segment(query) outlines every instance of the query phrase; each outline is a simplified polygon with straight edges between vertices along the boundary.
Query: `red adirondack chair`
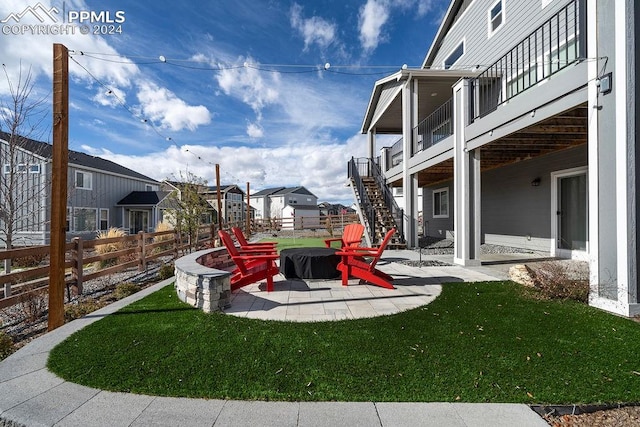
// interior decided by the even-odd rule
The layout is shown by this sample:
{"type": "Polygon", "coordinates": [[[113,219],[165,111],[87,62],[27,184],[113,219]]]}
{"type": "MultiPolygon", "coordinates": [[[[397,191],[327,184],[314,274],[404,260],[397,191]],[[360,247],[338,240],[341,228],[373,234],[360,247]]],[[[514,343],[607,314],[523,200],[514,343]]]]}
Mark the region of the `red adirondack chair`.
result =
{"type": "Polygon", "coordinates": [[[264,251],[266,250],[274,252],[276,251],[277,242],[261,242],[251,243],[247,241],[242,230],[238,227],[232,227],[232,231],[241,249],[246,250],[259,249],[264,251]]]}
{"type": "Polygon", "coordinates": [[[356,247],[360,246],[364,230],[364,226],[359,223],[353,223],[345,226],[341,237],[335,238],[326,239],[324,240],[326,247],[330,248],[332,242],[337,241],[341,241],[341,248],[348,247],[356,247]]]}
{"type": "Polygon", "coordinates": [[[393,277],[375,268],[376,265],[392,236],[396,232],[395,228],[389,230],[381,244],[378,248],[354,247],[347,247],[336,253],[342,257],[342,261],[337,268],[342,272],[342,285],[347,287],[349,277],[359,278],[364,282],[390,289],[395,289],[392,283],[393,277]],[[372,258],[368,263],[364,258],[372,258]]]}
{"type": "Polygon", "coordinates": [[[267,292],[273,291],[273,276],[279,274],[279,269],[274,260],[279,259],[279,255],[272,253],[256,253],[240,252],[227,232],[219,229],[218,234],[236,266],[232,272],[231,281],[231,289],[234,290],[255,282],[266,279],[267,283],[267,292]]]}

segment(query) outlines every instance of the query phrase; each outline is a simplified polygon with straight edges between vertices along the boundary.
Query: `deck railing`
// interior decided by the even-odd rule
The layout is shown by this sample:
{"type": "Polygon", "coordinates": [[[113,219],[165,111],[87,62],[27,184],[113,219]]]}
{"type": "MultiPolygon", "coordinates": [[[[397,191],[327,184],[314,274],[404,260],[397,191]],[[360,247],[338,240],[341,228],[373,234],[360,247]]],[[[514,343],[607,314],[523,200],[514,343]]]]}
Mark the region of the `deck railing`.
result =
{"type": "Polygon", "coordinates": [[[471,105],[472,120],[485,116],[495,110],[498,106],[572,64],[582,60],[586,57],[586,21],[584,0],[575,0],[569,3],[488,68],[476,78],[471,80],[473,101],[471,105]]]}
{"type": "Polygon", "coordinates": [[[413,129],[413,155],[432,146],[449,136],[453,134],[453,120],[452,113],[453,97],[438,108],[421,122],[413,129]]]}

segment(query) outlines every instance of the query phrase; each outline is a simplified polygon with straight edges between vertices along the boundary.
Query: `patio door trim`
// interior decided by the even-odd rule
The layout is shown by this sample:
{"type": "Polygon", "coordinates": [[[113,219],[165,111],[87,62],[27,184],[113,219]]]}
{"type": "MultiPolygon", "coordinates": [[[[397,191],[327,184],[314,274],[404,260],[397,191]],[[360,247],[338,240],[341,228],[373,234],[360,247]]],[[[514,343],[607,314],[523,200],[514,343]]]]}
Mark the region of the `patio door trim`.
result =
{"type": "Polygon", "coordinates": [[[586,246],[586,251],[577,250],[563,249],[558,247],[559,234],[558,223],[558,217],[557,213],[559,209],[558,202],[558,183],[560,178],[585,174],[587,181],[587,203],[585,208],[587,209],[587,233],[589,228],[589,195],[588,170],[588,166],[582,166],[573,168],[555,171],[550,173],[551,181],[551,245],[550,252],[551,256],[556,257],[575,259],[589,261],[589,237],[587,237],[586,246]]]}

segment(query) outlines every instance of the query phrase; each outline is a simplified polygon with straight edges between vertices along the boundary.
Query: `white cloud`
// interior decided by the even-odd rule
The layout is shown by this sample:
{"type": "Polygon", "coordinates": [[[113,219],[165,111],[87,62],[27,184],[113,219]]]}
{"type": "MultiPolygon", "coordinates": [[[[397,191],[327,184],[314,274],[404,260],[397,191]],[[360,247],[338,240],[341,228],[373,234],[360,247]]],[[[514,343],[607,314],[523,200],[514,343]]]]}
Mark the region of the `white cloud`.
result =
{"type": "Polygon", "coordinates": [[[191,106],[176,96],[174,93],[167,89],[150,82],[140,82],[138,88],[139,90],[137,95],[141,105],[141,113],[145,118],[159,123],[162,128],[178,131],[184,129],[195,130],[198,126],[209,124],[211,120],[211,115],[208,109],[204,105],[191,106]]]}
{"type": "Polygon", "coordinates": [[[292,28],[298,31],[304,40],[304,51],[307,51],[310,45],[315,43],[322,49],[326,48],[334,42],[336,38],[336,25],[329,22],[320,17],[316,16],[306,19],[302,17],[302,7],[298,4],[294,2],[290,12],[290,20],[292,28]]]}
{"type": "Polygon", "coordinates": [[[264,129],[257,123],[248,123],[247,128],[247,135],[255,139],[262,138],[264,135],[264,129]]]}
{"type": "Polygon", "coordinates": [[[363,47],[366,51],[374,50],[383,39],[382,28],[389,18],[389,6],[387,2],[376,0],[367,0],[367,2],[360,10],[359,20],[360,36],[360,40],[363,47]]]}
{"type": "MultiPolygon", "coordinates": [[[[221,71],[216,77],[218,83],[224,94],[231,96],[242,101],[250,106],[256,113],[259,119],[261,116],[261,112],[264,107],[277,101],[279,96],[280,79],[278,74],[274,73],[268,75],[256,69],[259,65],[254,62],[251,58],[247,58],[245,62],[249,65],[241,68],[226,69],[221,71]]],[[[240,61],[244,60],[240,57],[240,61]]]]}
{"type": "Polygon", "coordinates": [[[116,87],[114,87],[108,90],[100,86],[97,91],[95,96],[92,99],[100,105],[105,106],[115,107],[119,106],[123,103],[126,103],[126,95],[124,91],[116,87]]]}
{"type": "Polygon", "coordinates": [[[239,184],[244,191],[246,182],[249,182],[252,193],[268,187],[281,186],[296,186],[303,185],[318,197],[320,201],[338,202],[349,204],[353,202],[352,189],[345,187],[347,163],[351,156],[366,157],[366,135],[355,135],[345,143],[321,144],[296,144],[272,148],[258,147],[225,147],[186,145],[180,148],[172,146],[163,151],[137,156],[115,154],[106,149],[87,146],[81,146],[84,151],[106,158],[157,180],[161,180],[188,170],[196,175],[205,179],[211,185],[215,185],[215,173],[214,164],[219,164],[222,184],[239,184]]]}

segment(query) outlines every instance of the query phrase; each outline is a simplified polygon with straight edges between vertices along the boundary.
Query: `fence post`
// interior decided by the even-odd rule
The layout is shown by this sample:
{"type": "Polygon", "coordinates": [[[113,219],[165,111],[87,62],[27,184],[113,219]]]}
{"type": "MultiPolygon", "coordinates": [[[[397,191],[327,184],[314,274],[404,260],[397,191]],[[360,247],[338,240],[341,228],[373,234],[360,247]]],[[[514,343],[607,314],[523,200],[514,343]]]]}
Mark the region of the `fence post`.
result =
{"type": "Polygon", "coordinates": [[[181,243],[179,241],[180,237],[180,233],[176,230],[174,230],[174,259],[177,259],[178,257],[179,244],[181,243]]]}
{"type": "Polygon", "coordinates": [[[78,295],[82,294],[83,290],[83,241],[81,237],[76,237],[72,239],[74,246],[72,253],[72,275],[73,283],[72,288],[74,295],[78,295]]]}
{"type": "Polygon", "coordinates": [[[146,267],[145,248],[145,241],[146,239],[144,231],[139,231],[137,236],[138,240],[138,271],[145,271],[146,267]]]}

